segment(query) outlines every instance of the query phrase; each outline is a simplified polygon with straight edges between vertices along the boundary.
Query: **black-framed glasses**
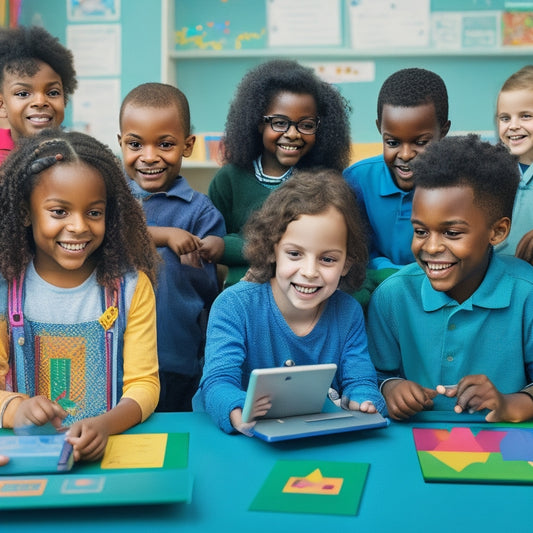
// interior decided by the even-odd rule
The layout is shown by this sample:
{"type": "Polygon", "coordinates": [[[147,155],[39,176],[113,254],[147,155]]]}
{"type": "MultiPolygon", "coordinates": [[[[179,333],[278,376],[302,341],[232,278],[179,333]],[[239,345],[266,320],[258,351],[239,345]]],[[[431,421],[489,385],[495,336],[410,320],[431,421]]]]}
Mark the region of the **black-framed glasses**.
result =
{"type": "Polygon", "coordinates": [[[263,122],[270,124],[273,131],[283,133],[287,132],[291,126],[295,126],[298,132],[309,135],[314,134],[317,132],[320,122],[319,117],[313,118],[304,118],[298,121],[292,121],[287,117],[283,115],[271,115],[263,117],[263,122]]]}

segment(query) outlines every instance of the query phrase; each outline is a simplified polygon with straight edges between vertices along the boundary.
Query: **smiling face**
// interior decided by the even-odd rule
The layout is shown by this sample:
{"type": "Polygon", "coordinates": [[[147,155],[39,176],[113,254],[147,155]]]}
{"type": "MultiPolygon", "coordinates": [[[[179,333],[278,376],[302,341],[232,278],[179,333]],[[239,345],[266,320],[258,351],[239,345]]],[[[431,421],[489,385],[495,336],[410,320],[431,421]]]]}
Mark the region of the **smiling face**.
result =
{"type": "Polygon", "coordinates": [[[433,102],[413,107],[400,107],[387,104],[383,106],[381,124],[376,124],[382,136],[383,146],[383,153],[385,161],[397,186],[404,191],[412,191],[414,184],[413,174],[410,164],[415,157],[424,151],[431,142],[438,141],[447,134],[450,125],[448,121],[444,127],[439,126],[433,102]]]}
{"type": "Polygon", "coordinates": [[[472,188],[467,186],[456,186],[447,188],[427,189],[420,187],[416,188],[413,199],[412,218],[414,233],[412,243],[412,251],[418,263],[425,272],[434,290],[445,292],[452,298],[461,303],[470,297],[480,285],[485,275],[489,261],[491,245],[499,244],[508,235],[511,221],[505,217],[491,223],[485,211],[474,203],[474,193],[472,188]]]}
{"type": "Polygon", "coordinates": [[[59,287],[76,287],[88,278],[95,268],[93,254],[102,244],[105,232],[106,187],[102,177],[96,169],[87,165],[78,163],[57,163],[41,173],[30,197],[28,219],[28,225],[31,225],[35,246],[34,266],[39,275],[48,282],[59,287]]]}
{"type": "MultiPolygon", "coordinates": [[[[270,176],[281,176],[291,167],[297,164],[314,146],[316,139],[316,133],[310,134],[303,134],[296,129],[295,125],[291,125],[288,131],[284,133],[273,131],[269,124],[261,124],[259,128],[263,141],[262,165],[264,173],[270,176]]],[[[289,92],[280,92],[273,99],[269,107],[265,112],[265,116],[274,115],[282,115],[292,121],[297,122],[305,118],[317,118],[317,107],[314,97],[309,94],[300,94],[289,92]]]]}
{"type": "Polygon", "coordinates": [[[193,135],[186,135],[179,113],[173,104],[163,108],[137,106],[132,103],[127,105],[123,111],[119,141],[122,151],[124,166],[128,176],[136,182],[143,189],[150,192],[158,192],[167,191],[173,184],[180,173],[182,158],[191,156],[195,140],[193,135]]]}
{"type": "Polygon", "coordinates": [[[25,75],[7,70],[4,71],[4,80],[1,88],[0,101],[0,109],[9,122],[12,137],[15,141],[22,137],[33,136],[44,128],[59,127],[64,120],[65,99],[61,77],[47,64],[39,61],[39,70],[32,76],[25,75]]]}
{"type": "Polygon", "coordinates": [[[332,295],[338,287],[341,276],[346,274],[350,267],[347,258],[347,229],[343,215],[332,206],[325,212],[314,215],[302,215],[297,219],[289,223],[285,232],[275,247],[275,276],[271,281],[274,298],[281,312],[289,324],[308,321],[316,315],[320,305],[332,295]]]}
{"type": "Polygon", "coordinates": [[[497,110],[497,117],[498,131],[500,139],[508,148],[512,154],[518,156],[520,163],[529,165],[533,163],[533,88],[526,89],[503,91],[498,95],[497,110]]]}

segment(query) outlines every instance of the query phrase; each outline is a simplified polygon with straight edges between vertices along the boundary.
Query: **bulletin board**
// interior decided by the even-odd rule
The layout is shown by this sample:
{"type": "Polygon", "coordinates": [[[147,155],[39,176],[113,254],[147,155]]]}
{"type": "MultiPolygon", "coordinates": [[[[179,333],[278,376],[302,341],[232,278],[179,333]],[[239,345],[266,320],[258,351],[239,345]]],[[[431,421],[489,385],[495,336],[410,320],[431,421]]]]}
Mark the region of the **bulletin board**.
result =
{"type": "Polygon", "coordinates": [[[174,73],[169,82],[177,84],[189,98],[195,132],[223,131],[227,110],[237,85],[247,70],[264,61],[278,57],[292,58],[311,66],[336,85],[351,105],[352,141],[359,143],[373,143],[381,141],[375,124],[377,95],[384,80],[395,71],[409,67],[419,67],[434,71],[444,79],[449,93],[452,133],[475,131],[489,138],[494,135],[495,100],[500,86],[508,76],[526,64],[533,63],[533,0],[294,0],[203,0],[197,3],[186,0],[171,0],[173,4],[172,42],[168,54],[174,73]]]}

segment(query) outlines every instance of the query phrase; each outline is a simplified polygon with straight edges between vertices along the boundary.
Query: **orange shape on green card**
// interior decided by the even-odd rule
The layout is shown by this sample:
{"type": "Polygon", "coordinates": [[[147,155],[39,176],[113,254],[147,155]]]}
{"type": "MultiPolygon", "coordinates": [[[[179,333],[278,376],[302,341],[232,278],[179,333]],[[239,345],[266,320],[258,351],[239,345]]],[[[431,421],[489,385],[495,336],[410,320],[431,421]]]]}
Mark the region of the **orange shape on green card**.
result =
{"type": "Polygon", "coordinates": [[[341,478],[327,478],[323,477],[320,469],[316,469],[305,477],[290,477],[284,487],[282,492],[289,493],[306,494],[335,495],[339,494],[344,480],[341,478]]]}

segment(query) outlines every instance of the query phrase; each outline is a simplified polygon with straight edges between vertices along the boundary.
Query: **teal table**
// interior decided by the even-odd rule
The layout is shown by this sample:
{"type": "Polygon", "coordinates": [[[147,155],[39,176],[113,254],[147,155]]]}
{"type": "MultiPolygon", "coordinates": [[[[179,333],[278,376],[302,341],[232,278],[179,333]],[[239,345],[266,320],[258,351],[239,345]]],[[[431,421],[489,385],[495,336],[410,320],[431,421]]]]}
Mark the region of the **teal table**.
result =
{"type": "MultiPolygon", "coordinates": [[[[429,532],[434,533],[532,531],[533,486],[461,484],[426,484],[422,478],[412,437],[412,423],[392,423],[388,428],[273,444],[240,435],[226,435],[218,429],[206,415],[195,413],[155,414],[146,422],[132,430],[136,432],[188,432],[190,436],[189,467],[194,477],[192,502],[169,505],[145,505],[137,506],[6,511],[0,512],[0,532],[46,532],[73,531],[77,533],[98,531],[158,533],[168,531],[206,533],[244,532],[263,533],[313,532],[372,533],[388,532],[403,533],[429,532]],[[371,463],[358,515],[347,517],[331,515],[273,513],[249,511],[248,507],[278,460],[316,460],[371,463]]],[[[426,423],[426,427],[448,427],[452,424],[426,423]]]]}

